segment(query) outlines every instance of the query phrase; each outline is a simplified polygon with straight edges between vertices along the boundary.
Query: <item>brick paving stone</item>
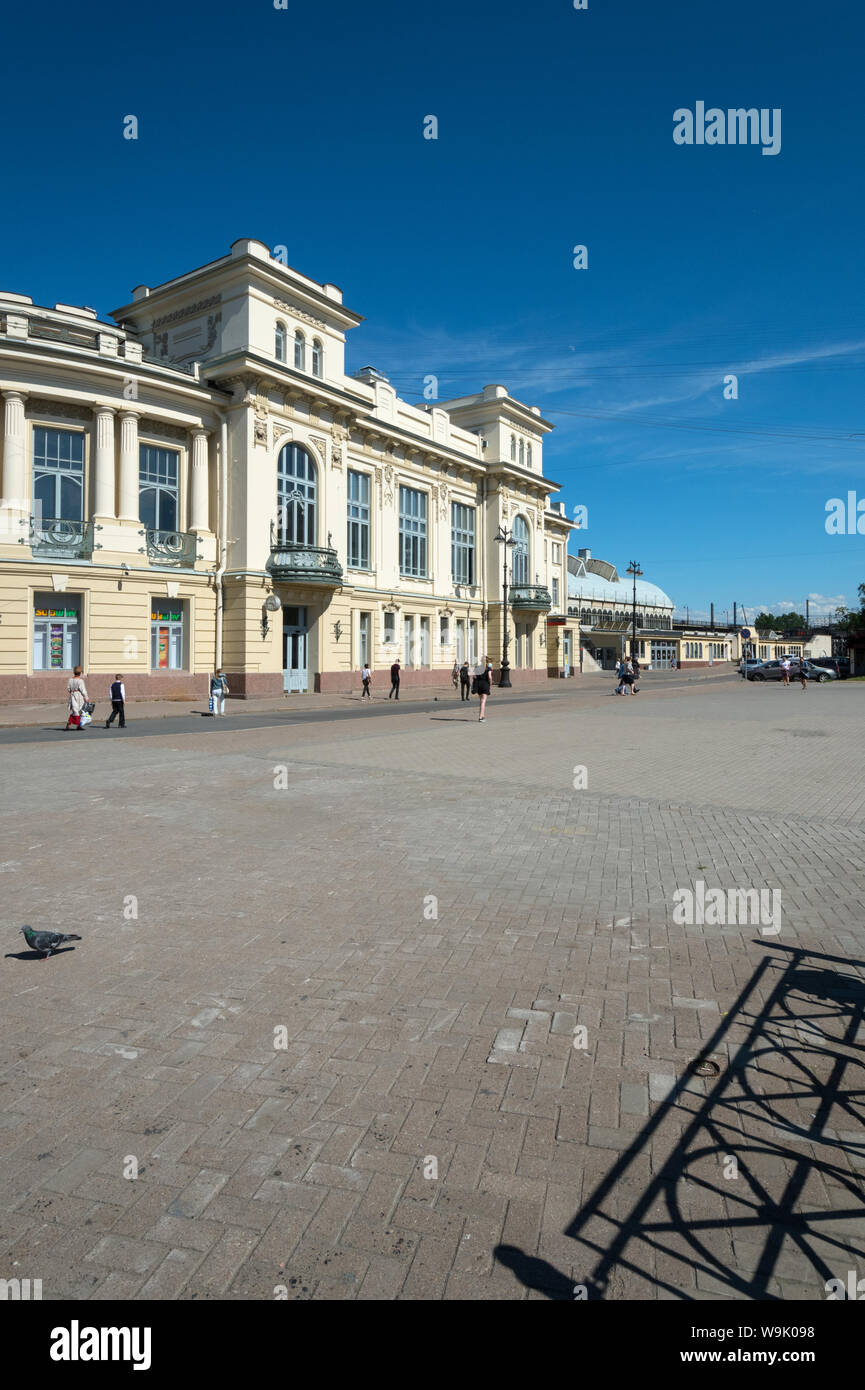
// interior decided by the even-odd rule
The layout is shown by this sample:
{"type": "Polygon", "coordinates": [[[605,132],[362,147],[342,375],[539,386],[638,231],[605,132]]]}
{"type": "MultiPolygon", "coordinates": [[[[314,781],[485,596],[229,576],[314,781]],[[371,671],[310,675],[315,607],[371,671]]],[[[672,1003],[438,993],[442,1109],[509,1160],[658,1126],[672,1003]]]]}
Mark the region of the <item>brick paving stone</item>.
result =
{"type": "Polygon", "coordinates": [[[632,1222],[623,1256],[610,1268],[606,1298],[747,1299],[759,1272],[777,1298],[820,1298],[823,1267],[861,1263],[863,1145],[842,1097],[813,1119],[843,1063],[842,1089],[854,1089],[856,1043],[844,1040],[865,953],[865,747],[861,687],[843,683],[803,709],[727,676],[680,686],[648,675],[638,711],[594,697],[588,684],[560,683],[540,703],[516,704],[494,690],[485,732],[408,708],[395,720],[276,726],[126,740],[120,791],[115,752],[92,741],[83,782],[78,748],[9,743],[0,764],[0,792],[7,789],[1,925],[83,923],[83,943],[42,966],[8,957],[0,988],[0,1265],[41,1255],[58,1297],[270,1298],[283,1282],[291,1299],[546,1298],[557,1295],[524,1283],[493,1254],[499,1242],[547,1264],[560,1291],[599,1268],[619,1223],[632,1222]],[[777,939],[750,925],[674,924],[673,893],[700,880],[710,887],[781,887],[784,923],[777,939]],[[799,1241],[784,1239],[770,1270],[759,1270],[773,1212],[795,1170],[801,1180],[799,1241]],[[631,1216],[646,1191],[661,1214],[672,1181],[682,1227],[650,1243],[631,1216]],[[592,787],[575,795],[561,764],[577,712],[592,787]],[[125,853],[92,875],[91,844],[111,831],[122,806],[125,853]],[[51,790],[65,779],[82,787],[87,823],[70,826],[51,790]],[[64,852],[33,892],[27,847],[63,842],[64,852]],[[733,1248],[730,1224],[755,1208],[770,1214],[733,1248]],[[458,788],[476,781],[490,790],[484,816],[474,815],[458,788]],[[722,1068],[717,1082],[690,1075],[688,1065],[707,1050],[722,1068]],[[292,800],[272,790],[273,763],[292,764],[292,800]],[[790,779],[777,751],[795,741],[798,777],[790,779]],[[282,865],[290,842],[290,869],[248,871],[255,856],[282,865]],[[140,922],[122,918],[126,894],[139,896],[140,922]],[[725,1152],[740,1160],[736,1183],[722,1177],[725,1152]],[[121,1176],[128,1154],[139,1158],[138,1180],[121,1176]],[[428,893],[438,896],[438,921],[422,915],[428,893]],[[577,1025],[588,1028],[587,1050],[571,1047],[577,1025]],[[288,1050],[273,1048],[275,1026],[287,1028],[288,1050]],[[438,1159],[438,1178],[423,1177],[427,1157],[438,1159]]]}

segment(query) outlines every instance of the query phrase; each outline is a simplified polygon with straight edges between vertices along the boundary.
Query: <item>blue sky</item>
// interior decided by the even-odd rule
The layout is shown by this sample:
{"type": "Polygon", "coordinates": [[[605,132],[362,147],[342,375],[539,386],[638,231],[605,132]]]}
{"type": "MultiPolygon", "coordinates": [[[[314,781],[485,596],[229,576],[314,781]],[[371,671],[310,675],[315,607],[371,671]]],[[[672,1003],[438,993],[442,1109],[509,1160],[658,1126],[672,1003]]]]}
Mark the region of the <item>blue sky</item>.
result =
{"type": "Polygon", "coordinates": [[[568,0],[445,0],[434,5],[320,3],[275,10],[271,0],[119,7],[98,1],[81,10],[52,3],[6,11],[1,99],[7,200],[0,238],[0,283],[44,303],[87,303],[106,315],[140,282],[153,284],[222,254],[241,235],[288,246],[289,264],[322,281],[334,280],[366,322],[349,338],[349,371],[371,361],[410,399],[422,399],[424,376],[436,374],[442,398],[501,381],[557,425],[545,448],[546,472],[562,484],[567,507],[586,505],[590,524],[579,542],[623,568],[632,559],[689,611],[795,607],[819,612],[855,598],[865,574],[865,536],[825,534],[825,501],[852,491],[865,498],[865,316],[863,312],[863,108],[859,94],[865,15],[857,5],[741,0],[710,6],[683,0],[594,0],[581,12],[568,0]],[[675,109],[718,106],[782,109],[782,150],[766,157],[758,146],[679,146],[671,139],[675,109]],[[126,114],[139,116],[139,141],[121,138],[126,114]],[[588,247],[588,270],[574,270],[572,247],[588,247]],[[424,116],[438,116],[438,140],[423,139],[424,116]],[[723,399],[724,376],[738,376],[738,400],[723,399]]]}

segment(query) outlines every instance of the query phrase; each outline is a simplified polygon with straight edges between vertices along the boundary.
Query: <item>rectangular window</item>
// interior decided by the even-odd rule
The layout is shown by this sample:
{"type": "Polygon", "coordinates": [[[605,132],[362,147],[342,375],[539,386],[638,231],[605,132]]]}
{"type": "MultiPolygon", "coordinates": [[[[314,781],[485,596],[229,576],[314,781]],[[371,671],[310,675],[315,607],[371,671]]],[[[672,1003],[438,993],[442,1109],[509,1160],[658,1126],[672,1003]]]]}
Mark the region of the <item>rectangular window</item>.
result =
{"type": "Polygon", "coordinates": [[[367,612],[361,612],[359,616],[359,665],[365,665],[369,664],[371,657],[370,645],[371,623],[371,614],[367,612]]]}
{"type": "Polygon", "coordinates": [[[33,671],[70,671],[80,663],[80,628],[81,600],[79,595],[62,595],[42,593],[35,595],[33,625],[33,671]]]}
{"type": "Polygon", "coordinates": [[[430,668],[430,619],[427,615],[420,618],[420,634],[419,665],[424,668],[430,668]]]}
{"type": "Polygon", "coordinates": [[[469,622],[469,661],[473,664],[477,664],[479,658],[478,647],[478,623],[473,620],[469,622]]]}
{"type": "Polygon", "coordinates": [[[403,654],[402,663],[406,668],[410,668],[413,664],[414,646],[413,634],[414,630],[413,618],[410,616],[405,616],[403,626],[403,654]]]}
{"type": "Polygon", "coordinates": [[[453,503],[451,511],[452,517],[452,571],[454,584],[471,586],[475,584],[475,509],[458,503],[453,503]]]}
{"type": "Polygon", "coordinates": [[[348,470],[348,492],[347,513],[348,535],[347,560],[348,567],[367,570],[370,566],[370,475],[352,470],[348,470]]]}
{"type": "Polygon", "coordinates": [[[179,456],[178,451],[141,443],[139,457],[140,495],[140,519],[147,529],[175,533],[179,528],[179,456]]]}
{"type": "Polygon", "coordinates": [[[383,641],[385,645],[396,645],[396,615],[392,612],[385,612],[383,616],[384,620],[383,631],[383,641]]]}
{"type": "Polygon", "coordinates": [[[154,602],[151,611],[151,671],[184,670],[184,604],[176,601],[165,605],[154,602]]]}
{"type": "Polygon", "coordinates": [[[462,665],[467,656],[466,645],[466,625],[464,619],[457,619],[455,624],[456,628],[456,657],[458,664],[462,665]]]}
{"type": "Polygon", "coordinates": [[[36,426],[33,432],[33,487],[34,511],[38,525],[55,520],[82,521],[84,516],[84,435],[80,432],[36,426]]]}
{"type": "Polygon", "coordinates": [[[552,546],[552,557],[553,563],[557,565],[561,563],[561,548],[560,544],[554,543],[552,546]]]}
{"type": "Polygon", "coordinates": [[[552,580],[552,608],[557,611],[559,606],[559,579],[555,577],[552,580]]]}
{"type": "Polygon", "coordinates": [[[399,491],[399,509],[400,573],[408,577],[427,577],[427,493],[401,485],[399,491]]]}
{"type": "Polygon", "coordinates": [[[449,618],[446,616],[440,616],[440,645],[444,652],[451,644],[449,618]]]}

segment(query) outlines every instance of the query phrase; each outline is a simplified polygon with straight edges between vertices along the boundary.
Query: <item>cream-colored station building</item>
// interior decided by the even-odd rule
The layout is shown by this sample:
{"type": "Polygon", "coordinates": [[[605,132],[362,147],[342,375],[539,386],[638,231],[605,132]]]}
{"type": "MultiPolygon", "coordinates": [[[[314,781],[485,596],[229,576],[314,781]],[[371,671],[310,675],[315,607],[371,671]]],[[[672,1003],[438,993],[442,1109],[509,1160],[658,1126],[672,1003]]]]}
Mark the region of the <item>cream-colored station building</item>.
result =
{"type": "Polygon", "coordinates": [[[3,396],[2,485],[0,492],[0,700],[61,697],[72,666],[80,663],[100,697],[99,675],[123,674],[130,697],[166,698],[206,694],[209,674],[222,666],[234,695],[349,690],[366,661],[389,688],[386,672],[398,657],[405,685],[440,684],[456,662],[490,657],[499,670],[503,635],[502,561],[507,559],[509,659],[515,684],[571,674],[578,661],[579,623],[567,614],[567,540],[572,526],[543,471],[543,442],[552,425],[497,384],[473,395],[417,407],[401,400],[385,377],[371,368],[345,375],[345,335],[361,321],[333,284],[320,284],[287,267],[257,240],[240,240],[224,257],[156,287],[138,286],[129,302],[103,323],[91,309],[60,304],[42,309],[22,294],[0,293],[0,390],[3,396]],[[514,544],[496,543],[501,527],[514,544]]]}

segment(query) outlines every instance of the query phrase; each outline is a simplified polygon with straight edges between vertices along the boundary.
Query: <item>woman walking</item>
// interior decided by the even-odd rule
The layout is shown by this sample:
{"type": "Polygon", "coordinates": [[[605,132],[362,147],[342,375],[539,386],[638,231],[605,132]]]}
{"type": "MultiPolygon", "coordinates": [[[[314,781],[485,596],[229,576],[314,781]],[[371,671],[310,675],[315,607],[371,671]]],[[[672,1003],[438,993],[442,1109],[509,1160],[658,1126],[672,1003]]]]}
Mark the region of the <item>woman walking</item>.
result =
{"type": "Polygon", "coordinates": [[[362,698],[369,698],[371,701],[371,672],[368,663],[364,663],[361,670],[362,686],[362,698]]]}
{"type": "Polygon", "coordinates": [[[80,731],[82,726],[81,718],[85,705],[90,701],[82,675],[82,670],[81,666],[75,666],[73,676],[68,682],[68,716],[66,730],[74,728],[80,731]]]}
{"type": "Polygon", "coordinates": [[[485,706],[491,690],[490,671],[491,667],[487,657],[483,662],[479,663],[474,672],[474,679],[475,691],[480,699],[479,723],[485,721],[485,706]]]}

